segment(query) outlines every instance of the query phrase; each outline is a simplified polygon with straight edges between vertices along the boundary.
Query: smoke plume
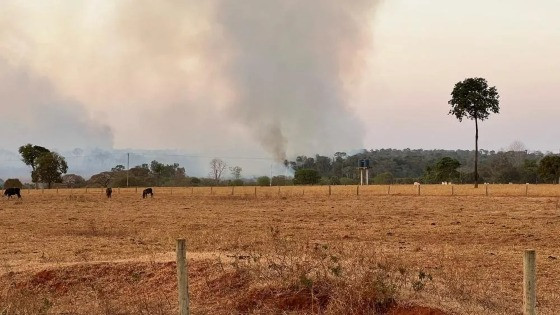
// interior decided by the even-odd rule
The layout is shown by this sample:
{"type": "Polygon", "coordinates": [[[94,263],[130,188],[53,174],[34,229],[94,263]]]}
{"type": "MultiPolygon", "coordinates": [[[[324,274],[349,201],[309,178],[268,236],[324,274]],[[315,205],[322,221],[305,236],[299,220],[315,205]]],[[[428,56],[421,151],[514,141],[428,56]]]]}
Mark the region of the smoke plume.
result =
{"type": "Polygon", "coordinates": [[[239,119],[252,128],[262,145],[278,159],[284,159],[287,153],[293,154],[315,152],[326,153],[343,148],[359,148],[362,144],[362,125],[349,107],[349,92],[346,88],[358,74],[357,70],[361,63],[360,54],[369,47],[370,28],[374,1],[345,1],[331,0],[303,1],[297,0],[275,1],[249,0],[245,1],[218,1],[217,21],[221,24],[230,54],[227,73],[236,95],[231,111],[239,119]]]}
{"type": "MultiPolygon", "coordinates": [[[[3,64],[18,69],[27,69],[26,73],[47,83],[51,90],[49,96],[66,101],[49,103],[84,121],[87,128],[69,124],[65,130],[85,129],[87,137],[111,138],[105,124],[111,127],[116,147],[180,148],[194,152],[227,153],[231,155],[259,154],[259,145],[278,160],[298,154],[331,153],[336,150],[361,148],[363,125],[352,110],[352,88],[359,79],[364,56],[370,48],[371,26],[377,0],[338,1],[334,0],[248,0],[114,1],[104,0],[85,2],[66,0],[27,3],[6,0],[0,13],[0,57],[8,61],[3,64]]],[[[10,121],[18,127],[30,126],[23,115],[10,121]]],[[[48,116],[54,110],[42,111],[28,110],[48,116]]],[[[5,91],[4,99],[12,97],[11,91],[5,91]]],[[[34,88],[28,87],[25,93],[34,94],[34,88]]],[[[43,99],[46,95],[34,95],[34,100],[43,99]]]]}

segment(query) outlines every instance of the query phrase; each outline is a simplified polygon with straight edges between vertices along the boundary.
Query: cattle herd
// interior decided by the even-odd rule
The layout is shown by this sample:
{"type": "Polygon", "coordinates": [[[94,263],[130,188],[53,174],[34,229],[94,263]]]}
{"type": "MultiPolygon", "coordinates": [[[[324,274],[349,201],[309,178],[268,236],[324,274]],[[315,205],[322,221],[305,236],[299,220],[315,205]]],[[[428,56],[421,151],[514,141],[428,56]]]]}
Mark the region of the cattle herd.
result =
{"type": "MultiPolygon", "coordinates": [[[[21,199],[21,189],[19,188],[6,188],[3,195],[8,198],[11,198],[12,196],[16,196],[21,199]]],[[[146,198],[149,194],[152,198],[154,194],[152,188],[147,188],[145,189],[144,189],[142,194],[142,198],[146,198]]],[[[112,188],[108,187],[105,191],[107,198],[111,198],[112,196],[112,188]]]]}

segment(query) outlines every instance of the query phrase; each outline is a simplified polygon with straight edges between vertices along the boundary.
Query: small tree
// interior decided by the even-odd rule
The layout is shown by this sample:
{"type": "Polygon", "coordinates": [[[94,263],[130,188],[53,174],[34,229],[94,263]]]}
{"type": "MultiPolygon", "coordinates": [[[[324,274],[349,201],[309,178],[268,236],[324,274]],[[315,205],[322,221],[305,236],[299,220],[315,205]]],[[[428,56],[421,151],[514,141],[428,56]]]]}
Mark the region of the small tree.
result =
{"type": "Polygon", "coordinates": [[[257,185],[260,186],[269,186],[270,184],[270,178],[267,176],[262,176],[257,178],[257,185]]]}
{"type": "Polygon", "coordinates": [[[19,179],[15,178],[16,179],[7,179],[4,183],[4,189],[13,188],[23,188],[23,185],[19,179]]]}
{"type": "Polygon", "coordinates": [[[487,119],[491,113],[499,113],[499,96],[495,87],[489,87],[487,81],[483,78],[469,78],[456,84],[451,94],[452,99],[448,102],[452,107],[449,113],[455,116],[461,122],[464,117],[475,121],[475,163],[474,168],[475,184],[475,188],[478,188],[478,120],[483,121],[487,119]]]}
{"type": "Polygon", "coordinates": [[[63,181],[61,175],[66,173],[68,168],[65,158],[54,152],[50,152],[42,155],[37,159],[36,164],[36,168],[35,175],[38,181],[48,184],[48,188],[52,188],[52,183],[59,183],[63,181]]]}
{"type": "Polygon", "coordinates": [[[125,170],[126,169],[125,166],[118,164],[120,165],[117,165],[110,170],[113,172],[120,172],[125,170]]]}
{"type": "Polygon", "coordinates": [[[299,185],[311,185],[320,183],[321,177],[317,171],[312,169],[299,169],[295,171],[294,180],[294,184],[299,185]]]}
{"type": "Polygon", "coordinates": [[[39,157],[46,153],[50,152],[49,150],[43,147],[30,144],[29,144],[19,147],[19,152],[22,157],[22,161],[27,165],[32,167],[32,182],[35,183],[37,189],[38,179],[36,175],[37,161],[39,157]]]}
{"type": "Polygon", "coordinates": [[[233,166],[235,167],[230,167],[229,169],[232,176],[235,180],[239,180],[241,177],[242,168],[239,166],[233,166]]]}
{"type": "Polygon", "coordinates": [[[67,174],[63,176],[62,177],[62,183],[66,184],[68,187],[75,188],[84,187],[86,183],[85,179],[82,177],[78,175],[74,174],[67,174]]]}
{"type": "Polygon", "coordinates": [[[538,168],[538,172],[541,178],[546,181],[551,182],[559,182],[560,176],[560,156],[556,155],[548,155],[543,157],[539,163],[538,168]]]}
{"type": "Polygon", "coordinates": [[[435,183],[442,182],[455,181],[459,179],[460,173],[456,170],[461,166],[460,162],[455,159],[448,157],[444,157],[437,162],[434,166],[427,167],[424,177],[424,180],[429,183],[435,183]]]}
{"type": "Polygon", "coordinates": [[[217,158],[214,158],[210,163],[210,169],[211,169],[210,173],[210,177],[215,181],[215,185],[218,185],[221,179],[222,174],[225,169],[227,168],[227,164],[222,160],[217,158]]]}

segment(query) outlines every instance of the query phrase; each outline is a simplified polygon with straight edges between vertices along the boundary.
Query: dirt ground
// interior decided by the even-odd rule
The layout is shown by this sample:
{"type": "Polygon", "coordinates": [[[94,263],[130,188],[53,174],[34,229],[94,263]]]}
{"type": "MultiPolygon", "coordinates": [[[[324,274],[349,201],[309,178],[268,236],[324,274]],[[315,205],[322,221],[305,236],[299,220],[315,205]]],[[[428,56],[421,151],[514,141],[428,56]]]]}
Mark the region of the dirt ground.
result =
{"type": "MultiPolygon", "coordinates": [[[[485,196],[484,187],[475,195],[454,196],[437,193],[427,196],[415,196],[415,187],[395,187],[392,195],[384,195],[387,185],[356,192],[356,187],[340,188],[329,197],[327,187],[282,189],[278,195],[278,188],[259,189],[256,198],[252,187],[215,189],[210,193],[207,188],[187,189],[156,188],[154,198],[142,199],[134,189],[115,191],[111,200],[105,199],[100,189],[66,191],[25,191],[22,199],[1,199],[0,207],[0,312],[4,309],[7,314],[33,313],[58,314],[168,314],[177,311],[176,273],[174,261],[176,238],[186,238],[188,250],[191,307],[194,314],[277,313],[279,308],[289,313],[321,313],[321,298],[313,297],[309,306],[292,297],[276,308],[273,304],[283,297],[282,292],[260,290],[267,284],[266,279],[249,285],[239,273],[239,263],[248,257],[279,253],[283,243],[301,249],[314,247],[335,248],[345,259],[375,257],[376,265],[388,264],[405,268],[407,274],[421,274],[422,283],[413,290],[402,288],[395,295],[399,308],[393,307],[390,314],[520,314],[522,305],[522,265],[524,249],[537,249],[538,309],[540,314],[556,314],[560,307],[560,211],[557,197],[522,196],[526,193],[524,185],[517,185],[514,196],[485,196]]],[[[437,189],[448,194],[450,187],[437,189]]]]}

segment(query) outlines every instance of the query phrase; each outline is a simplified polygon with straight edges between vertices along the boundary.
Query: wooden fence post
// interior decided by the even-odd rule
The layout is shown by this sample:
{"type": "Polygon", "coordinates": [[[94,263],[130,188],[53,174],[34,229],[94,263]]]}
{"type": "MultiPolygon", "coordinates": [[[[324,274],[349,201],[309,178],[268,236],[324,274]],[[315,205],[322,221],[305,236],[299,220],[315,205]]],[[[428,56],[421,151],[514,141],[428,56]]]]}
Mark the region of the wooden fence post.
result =
{"type": "Polygon", "coordinates": [[[417,189],[417,193],[419,197],[421,194],[421,192],[420,185],[421,187],[420,183],[417,187],[418,187],[417,189]]]}
{"type": "Polygon", "coordinates": [[[387,195],[390,195],[391,185],[389,185],[388,188],[387,195]]]}
{"type": "Polygon", "coordinates": [[[525,195],[528,196],[528,190],[529,184],[526,184],[525,195]]]}
{"type": "Polygon", "coordinates": [[[135,191],[137,194],[138,191],[138,187],[135,187],[135,191]]]}
{"type": "Polygon", "coordinates": [[[214,187],[210,186],[210,195],[213,195],[213,188],[214,187]]]}
{"type": "Polygon", "coordinates": [[[177,239],[177,248],[176,252],[177,256],[177,272],[178,286],[179,308],[179,315],[189,315],[189,305],[188,282],[187,266],[186,255],[186,244],[185,239],[177,239]]]}
{"type": "Polygon", "coordinates": [[[191,195],[194,195],[194,187],[191,187],[191,195]]]}
{"type": "Polygon", "coordinates": [[[451,194],[453,197],[454,193],[454,185],[451,185],[451,194]]]}
{"type": "Polygon", "coordinates": [[[535,250],[525,250],[524,255],[524,289],[523,310],[523,314],[528,315],[536,315],[536,254],[535,250]]]}
{"type": "Polygon", "coordinates": [[[278,196],[282,195],[281,194],[281,189],[279,185],[278,187],[278,196]]]}
{"type": "Polygon", "coordinates": [[[329,196],[331,196],[331,185],[329,185],[329,196]]]}
{"type": "Polygon", "coordinates": [[[488,195],[488,186],[489,185],[485,184],[485,193],[487,197],[488,195]]]}
{"type": "Polygon", "coordinates": [[[255,185],[254,190],[254,196],[257,197],[257,188],[255,185]]]}
{"type": "Polygon", "coordinates": [[[232,197],[234,194],[234,187],[236,186],[232,186],[231,193],[232,197]]]}
{"type": "Polygon", "coordinates": [[[358,197],[359,195],[359,186],[360,188],[359,184],[357,187],[356,194],[358,197]]]}

